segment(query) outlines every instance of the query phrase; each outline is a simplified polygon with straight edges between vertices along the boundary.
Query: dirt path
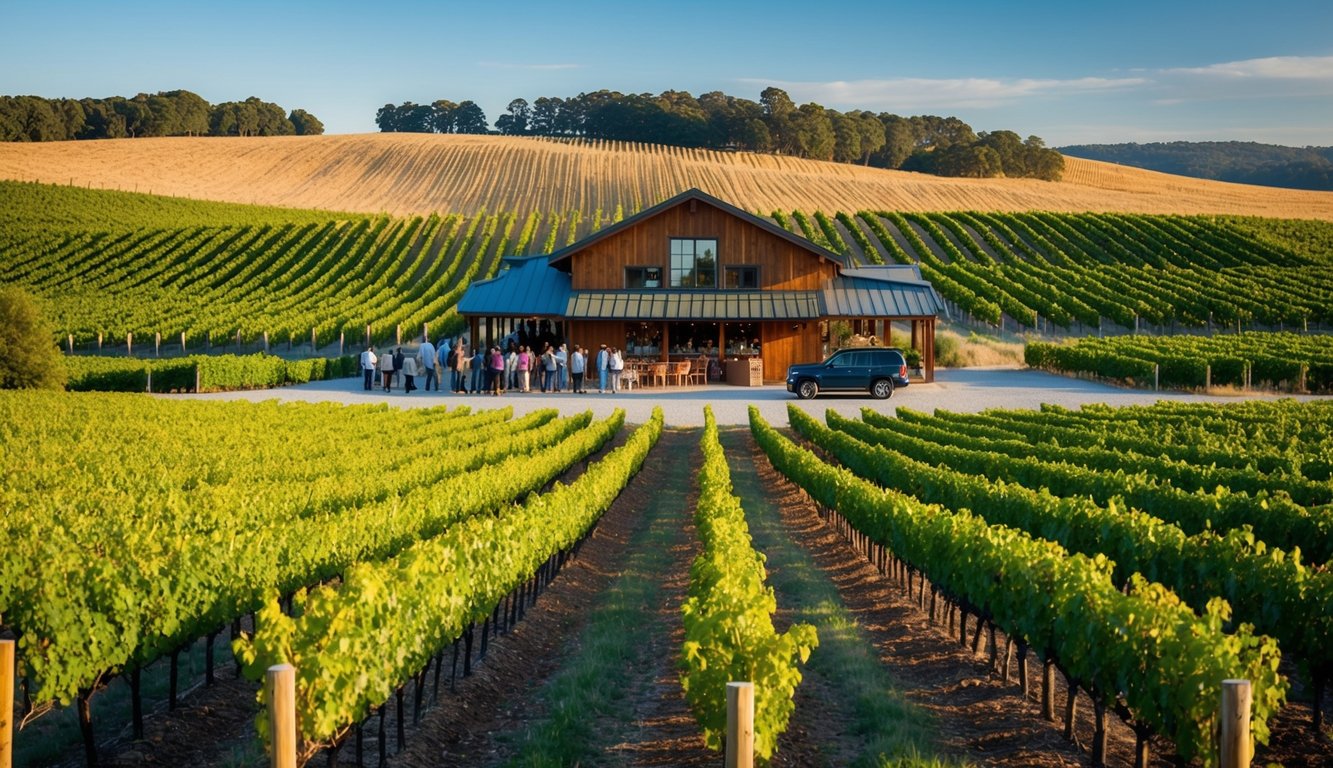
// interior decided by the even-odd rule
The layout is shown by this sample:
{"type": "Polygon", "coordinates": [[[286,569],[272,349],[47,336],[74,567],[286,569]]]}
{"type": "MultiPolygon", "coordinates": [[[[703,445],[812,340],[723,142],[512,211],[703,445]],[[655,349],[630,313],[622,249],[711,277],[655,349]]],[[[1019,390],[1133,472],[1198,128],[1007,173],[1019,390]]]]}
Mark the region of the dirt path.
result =
{"type": "Polygon", "coordinates": [[[645,641],[614,663],[606,682],[578,680],[575,685],[615,685],[623,696],[609,712],[586,712],[589,740],[579,748],[589,756],[581,764],[693,765],[713,762],[685,709],[675,677],[672,626],[679,626],[679,609],[694,547],[685,530],[692,501],[695,432],[666,431],[643,467],[600,522],[574,562],[567,566],[510,635],[499,638],[472,677],[459,681],[456,693],[441,696],[441,705],[424,718],[403,755],[391,761],[398,766],[482,766],[502,764],[525,755],[552,716],[550,700],[570,685],[567,679],[588,670],[583,647],[593,648],[600,638],[586,636],[604,610],[628,610],[645,641]]]}
{"type": "MultiPolygon", "coordinates": [[[[832,581],[842,602],[878,652],[879,659],[907,702],[928,712],[938,752],[986,765],[1051,767],[1087,764],[1087,757],[1064,741],[1056,724],[1042,720],[1037,702],[1020,699],[1016,684],[1003,685],[992,674],[984,658],[963,650],[909,601],[821,520],[807,496],[774,470],[746,431],[729,431],[724,439],[733,462],[733,478],[739,487],[745,473],[752,473],[754,487],[764,490],[761,499],[744,498],[748,515],[759,502],[775,509],[788,536],[832,581]]],[[[1134,746],[1127,728],[1112,731],[1112,764],[1119,764],[1134,746]]],[[[1091,733],[1090,721],[1082,738],[1086,745],[1091,733]]],[[[784,604],[784,595],[777,596],[780,609],[784,604]]]]}

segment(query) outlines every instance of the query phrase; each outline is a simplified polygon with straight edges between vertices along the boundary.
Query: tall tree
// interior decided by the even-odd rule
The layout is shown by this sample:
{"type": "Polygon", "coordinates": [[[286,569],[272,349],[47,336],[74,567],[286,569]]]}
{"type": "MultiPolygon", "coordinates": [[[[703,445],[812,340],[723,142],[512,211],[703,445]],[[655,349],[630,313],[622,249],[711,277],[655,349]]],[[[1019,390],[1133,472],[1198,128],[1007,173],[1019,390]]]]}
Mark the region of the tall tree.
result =
{"type": "Polygon", "coordinates": [[[294,109],[288,117],[293,126],[296,135],[323,135],[325,128],[321,121],[316,117],[303,109],[294,109]]]}
{"type": "Polygon", "coordinates": [[[459,106],[450,100],[436,100],[431,105],[432,113],[429,122],[431,129],[438,133],[453,133],[455,129],[456,113],[459,106]]]}
{"type": "Polygon", "coordinates": [[[467,100],[460,103],[455,111],[454,131],[461,134],[485,134],[489,132],[489,125],[483,110],[473,101],[467,100]]]}
{"type": "Polygon", "coordinates": [[[796,132],[791,123],[796,111],[795,104],[784,90],[774,87],[768,87],[761,92],[760,103],[764,111],[764,120],[768,127],[774,150],[780,153],[795,154],[799,148],[796,132]]]}
{"type": "Polygon", "coordinates": [[[529,131],[528,125],[532,115],[532,109],[525,99],[517,98],[508,103],[506,113],[496,119],[496,128],[502,135],[526,135],[529,131]]]}
{"type": "Polygon", "coordinates": [[[390,103],[383,106],[377,110],[375,121],[381,132],[394,132],[398,131],[398,108],[394,105],[390,103]]]}
{"type": "Polygon", "coordinates": [[[801,156],[819,160],[832,160],[837,142],[832,120],[827,110],[818,104],[811,102],[801,106],[792,117],[791,123],[796,137],[796,144],[801,156]]]}

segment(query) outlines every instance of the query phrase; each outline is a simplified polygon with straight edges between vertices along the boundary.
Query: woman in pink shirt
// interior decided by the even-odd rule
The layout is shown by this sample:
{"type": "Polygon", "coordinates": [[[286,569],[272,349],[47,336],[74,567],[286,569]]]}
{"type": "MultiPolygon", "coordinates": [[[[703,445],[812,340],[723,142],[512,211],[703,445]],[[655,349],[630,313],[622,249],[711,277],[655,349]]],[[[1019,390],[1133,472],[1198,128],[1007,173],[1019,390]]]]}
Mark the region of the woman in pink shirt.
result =
{"type": "Polygon", "coordinates": [[[529,392],[529,375],[532,359],[527,346],[523,345],[519,349],[516,368],[519,376],[520,391],[525,392],[529,392]]]}
{"type": "Polygon", "coordinates": [[[490,351],[489,360],[489,365],[493,383],[492,392],[493,396],[500,396],[503,392],[503,383],[505,362],[504,357],[498,346],[492,346],[490,351]]]}

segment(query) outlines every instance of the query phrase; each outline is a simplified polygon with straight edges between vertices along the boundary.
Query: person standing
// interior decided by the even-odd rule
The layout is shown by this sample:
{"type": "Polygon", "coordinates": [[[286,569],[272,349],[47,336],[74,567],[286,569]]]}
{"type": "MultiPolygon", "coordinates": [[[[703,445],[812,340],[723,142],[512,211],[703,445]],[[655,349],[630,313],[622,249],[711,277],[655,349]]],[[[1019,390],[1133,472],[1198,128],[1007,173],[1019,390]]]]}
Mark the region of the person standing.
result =
{"type": "Polygon", "coordinates": [[[515,390],[519,388],[518,382],[517,369],[518,352],[516,342],[510,341],[507,352],[505,356],[505,378],[504,389],[515,390]]]}
{"type": "Polygon", "coordinates": [[[436,348],[429,340],[424,340],[418,351],[419,368],[425,379],[423,386],[424,391],[430,392],[433,382],[438,392],[438,379],[436,373],[436,348]]]}
{"type": "Polygon", "coordinates": [[[484,384],[486,363],[486,351],[477,343],[471,362],[471,373],[470,392],[474,394],[480,393],[484,384]]]}
{"type": "Polygon", "coordinates": [[[363,390],[368,391],[373,391],[375,373],[378,363],[378,359],[375,353],[373,344],[360,354],[360,364],[363,371],[364,383],[363,390]]]}
{"type": "Polygon", "coordinates": [[[613,347],[610,352],[608,366],[610,374],[611,386],[611,391],[614,393],[620,391],[620,385],[623,368],[623,360],[620,349],[613,347]]]}
{"type": "Polygon", "coordinates": [[[393,358],[393,372],[395,380],[400,380],[404,364],[405,355],[401,346],[394,349],[393,358]]]}
{"type": "Polygon", "coordinates": [[[525,393],[530,391],[530,380],[531,356],[526,345],[520,345],[519,350],[517,355],[516,368],[519,379],[519,390],[525,393]]]}
{"type": "Polygon", "coordinates": [[[599,393],[603,393],[607,390],[609,366],[609,353],[606,345],[601,343],[599,351],[596,357],[596,364],[599,380],[599,393]]]}
{"type": "Polygon", "coordinates": [[[393,356],[389,350],[384,355],[380,357],[379,363],[383,381],[383,387],[385,392],[391,392],[391,388],[394,374],[393,360],[393,356]]]}
{"type": "Polygon", "coordinates": [[[573,393],[583,393],[583,383],[586,367],[586,359],[581,347],[576,344],[569,358],[569,369],[572,379],[571,384],[573,393]]]}
{"type": "Polygon", "coordinates": [[[465,380],[465,373],[467,357],[465,346],[460,338],[454,345],[451,360],[452,382],[452,392],[457,393],[466,393],[465,380]]]}
{"type": "Polygon", "coordinates": [[[436,366],[438,377],[436,385],[436,391],[439,391],[439,387],[445,375],[445,371],[450,368],[451,352],[448,340],[442,340],[440,344],[437,348],[436,359],[437,364],[436,366]]]}
{"type": "Polygon", "coordinates": [[[416,389],[415,378],[417,371],[416,358],[413,356],[404,356],[402,364],[402,372],[404,379],[404,393],[409,394],[416,389]]]}
{"type": "Polygon", "coordinates": [[[492,378],[492,392],[494,396],[498,396],[502,395],[505,387],[505,360],[503,354],[498,346],[492,346],[489,358],[490,371],[492,378]]]}
{"type": "Polygon", "coordinates": [[[555,391],[560,392],[568,389],[568,355],[565,344],[560,344],[555,351],[556,372],[555,387],[555,391]]]}
{"type": "Polygon", "coordinates": [[[541,387],[541,392],[546,393],[552,392],[553,388],[556,370],[556,363],[553,349],[549,343],[547,343],[541,357],[542,372],[541,387]]]}

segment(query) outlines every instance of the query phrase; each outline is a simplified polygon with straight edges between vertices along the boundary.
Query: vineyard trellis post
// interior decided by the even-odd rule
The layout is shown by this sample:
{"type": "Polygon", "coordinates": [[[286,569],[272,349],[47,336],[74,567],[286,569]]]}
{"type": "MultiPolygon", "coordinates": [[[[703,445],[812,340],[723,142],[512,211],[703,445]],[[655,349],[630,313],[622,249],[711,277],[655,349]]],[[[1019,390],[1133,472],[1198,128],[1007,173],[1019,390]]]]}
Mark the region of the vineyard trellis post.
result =
{"type": "Polygon", "coordinates": [[[133,354],[132,348],[133,340],[133,332],[127,332],[126,337],[126,342],[127,356],[132,356],[133,354]]]}
{"type": "Polygon", "coordinates": [[[15,639],[0,639],[0,768],[12,768],[13,716],[15,709],[14,689],[15,675],[15,639]]]}
{"type": "Polygon", "coordinates": [[[725,768],[752,768],[754,763],[754,732],[753,728],[754,710],[754,687],[752,682],[728,682],[726,688],[726,703],[727,721],[725,741],[725,768]]]}
{"type": "Polygon", "coordinates": [[[1159,391],[1160,373],[1160,363],[1154,363],[1154,391],[1159,391]]]}
{"type": "Polygon", "coordinates": [[[297,736],[295,710],[295,668],[289,664],[279,664],[268,668],[265,681],[265,694],[269,719],[271,746],[271,768],[296,768],[296,758],[297,736]]]}
{"type": "Polygon", "coordinates": [[[1230,679],[1222,681],[1221,706],[1221,741],[1220,746],[1221,768],[1250,768],[1252,754],[1251,723],[1251,709],[1252,693],[1250,681],[1230,679]]]}
{"type": "Polygon", "coordinates": [[[345,332],[340,330],[339,339],[339,357],[342,357],[345,353],[344,349],[345,345],[345,332]]]}
{"type": "Polygon", "coordinates": [[[184,354],[186,353],[186,335],[185,331],[180,331],[180,339],[181,353],[184,354]]]}
{"type": "Polygon", "coordinates": [[[73,334],[67,334],[67,345],[69,354],[73,356],[74,343],[74,339],[73,334]]]}
{"type": "Polygon", "coordinates": [[[103,340],[103,333],[99,331],[97,337],[97,349],[99,356],[102,352],[103,340]]]}
{"type": "Polygon", "coordinates": [[[429,336],[428,323],[423,322],[422,341],[424,342],[429,340],[429,336]]]}
{"type": "Polygon", "coordinates": [[[263,333],[263,344],[264,352],[267,353],[269,352],[269,333],[266,329],[263,333]]]}
{"type": "Polygon", "coordinates": [[[161,336],[161,332],[155,332],[155,356],[160,358],[161,336]]]}

